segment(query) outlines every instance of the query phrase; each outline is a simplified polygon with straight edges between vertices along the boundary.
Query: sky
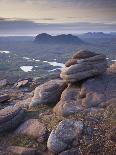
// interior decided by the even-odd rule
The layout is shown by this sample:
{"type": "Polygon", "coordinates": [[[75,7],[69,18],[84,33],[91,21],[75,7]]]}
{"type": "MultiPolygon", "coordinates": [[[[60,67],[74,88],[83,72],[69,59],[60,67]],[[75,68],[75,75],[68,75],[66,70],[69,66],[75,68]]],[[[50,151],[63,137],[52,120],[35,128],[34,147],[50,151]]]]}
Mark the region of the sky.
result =
{"type": "Polygon", "coordinates": [[[112,32],[116,31],[116,0],[0,0],[0,34],[34,34],[42,32],[57,33],[78,33],[91,31],[95,31],[112,32]]]}

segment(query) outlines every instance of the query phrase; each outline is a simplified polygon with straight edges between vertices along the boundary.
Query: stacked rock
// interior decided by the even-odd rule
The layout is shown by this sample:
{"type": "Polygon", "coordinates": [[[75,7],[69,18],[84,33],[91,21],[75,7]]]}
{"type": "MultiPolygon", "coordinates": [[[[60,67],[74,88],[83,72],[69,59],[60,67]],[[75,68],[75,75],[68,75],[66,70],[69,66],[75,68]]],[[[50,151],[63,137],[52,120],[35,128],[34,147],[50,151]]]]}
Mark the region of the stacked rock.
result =
{"type": "Polygon", "coordinates": [[[65,64],[65,66],[62,71],[60,75],[62,79],[68,82],[76,82],[87,78],[96,76],[101,74],[106,71],[107,65],[106,56],[104,54],[100,54],[94,53],[90,51],[82,50],[84,51],[79,51],[71,57],[72,58],[68,60],[65,64]]]}
{"type": "Polygon", "coordinates": [[[0,133],[5,131],[13,129],[19,125],[24,117],[24,108],[23,110],[20,106],[16,105],[13,105],[15,106],[9,106],[1,110],[0,111],[0,133]]]}

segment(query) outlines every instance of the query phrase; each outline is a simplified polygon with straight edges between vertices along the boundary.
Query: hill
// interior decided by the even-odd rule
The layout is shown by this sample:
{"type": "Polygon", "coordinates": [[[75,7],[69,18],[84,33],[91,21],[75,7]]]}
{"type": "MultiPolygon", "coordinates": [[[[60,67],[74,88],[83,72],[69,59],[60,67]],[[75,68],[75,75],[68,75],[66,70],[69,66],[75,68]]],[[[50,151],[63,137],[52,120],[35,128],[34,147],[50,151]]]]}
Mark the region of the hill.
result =
{"type": "Polygon", "coordinates": [[[78,36],[70,35],[72,34],[65,35],[65,34],[54,36],[44,33],[37,35],[34,40],[34,42],[39,43],[55,43],[60,44],[58,43],[62,44],[60,43],[64,44],[66,43],[75,44],[82,44],[83,42],[78,36]]]}

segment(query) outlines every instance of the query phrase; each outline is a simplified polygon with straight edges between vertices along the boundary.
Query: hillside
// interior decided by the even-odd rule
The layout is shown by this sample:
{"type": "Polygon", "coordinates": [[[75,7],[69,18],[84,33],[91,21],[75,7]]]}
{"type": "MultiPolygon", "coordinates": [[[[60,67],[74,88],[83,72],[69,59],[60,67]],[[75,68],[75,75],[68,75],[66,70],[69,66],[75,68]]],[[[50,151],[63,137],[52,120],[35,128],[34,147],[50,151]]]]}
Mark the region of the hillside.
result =
{"type": "Polygon", "coordinates": [[[60,77],[52,78],[48,80],[38,78],[23,78],[19,80],[14,84],[9,84],[6,79],[0,80],[0,89],[1,87],[0,96],[0,155],[63,155],[115,155],[116,133],[116,126],[115,128],[116,120],[116,95],[116,63],[109,66],[105,55],[101,53],[97,53],[87,50],[81,50],[73,54],[64,65],[63,69],[60,73],[60,77]]]}

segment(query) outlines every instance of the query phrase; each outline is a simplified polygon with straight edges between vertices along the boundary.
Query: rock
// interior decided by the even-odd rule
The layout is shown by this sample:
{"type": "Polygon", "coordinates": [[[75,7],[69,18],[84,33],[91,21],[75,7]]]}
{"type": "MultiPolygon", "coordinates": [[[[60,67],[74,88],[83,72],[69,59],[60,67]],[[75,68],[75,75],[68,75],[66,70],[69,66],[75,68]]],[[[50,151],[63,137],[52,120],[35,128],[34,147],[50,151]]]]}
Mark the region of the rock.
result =
{"type": "Polygon", "coordinates": [[[94,111],[96,108],[96,111],[101,110],[101,109],[106,107],[111,104],[111,103],[116,101],[116,77],[114,73],[109,73],[107,72],[106,74],[93,78],[87,80],[82,82],[80,85],[78,83],[72,84],[69,85],[63,92],[61,96],[60,100],[56,105],[53,110],[54,113],[61,116],[67,116],[71,114],[73,114],[87,110],[92,110],[94,107],[94,111]]]}
{"type": "Polygon", "coordinates": [[[0,88],[1,88],[7,85],[8,83],[6,79],[2,79],[4,80],[0,80],[0,88]]]}
{"type": "Polygon", "coordinates": [[[19,125],[24,117],[24,109],[23,109],[19,106],[15,105],[13,106],[9,106],[1,110],[0,111],[0,132],[4,132],[8,130],[12,130],[13,129],[19,125]]]}
{"type": "Polygon", "coordinates": [[[66,62],[65,66],[62,70],[61,75],[60,73],[61,78],[64,78],[62,79],[68,82],[75,82],[80,81],[84,79],[88,79],[87,78],[96,76],[102,74],[106,71],[107,67],[107,63],[105,55],[101,54],[94,53],[89,51],[80,51],[78,52],[74,55],[73,55],[71,59],[66,62]]]}
{"type": "Polygon", "coordinates": [[[38,119],[30,119],[24,122],[24,123],[20,125],[18,129],[15,131],[16,135],[18,134],[23,135],[25,135],[36,138],[36,140],[37,138],[39,142],[42,142],[46,140],[47,139],[47,135],[48,131],[45,125],[44,124],[39,122],[38,119]]]}
{"type": "Polygon", "coordinates": [[[80,139],[83,128],[83,123],[81,121],[67,120],[63,120],[65,121],[61,121],[56,128],[57,129],[53,129],[48,139],[47,146],[49,150],[55,153],[59,153],[64,151],[69,148],[75,146],[77,146],[80,139]]]}
{"type": "Polygon", "coordinates": [[[17,88],[29,86],[29,83],[33,82],[32,81],[32,79],[30,78],[26,78],[24,79],[18,80],[18,81],[15,85],[17,88]]]}
{"type": "Polygon", "coordinates": [[[104,75],[91,79],[88,80],[83,83],[82,85],[80,94],[85,94],[85,98],[82,99],[82,106],[87,107],[85,108],[98,107],[103,107],[102,104],[105,103],[107,104],[107,102],[116,97],[116,76],[113,74],[104,74],[104,75]]]}
{"type": "Polygon", "coordinates": [[[40,104],[55,103],[57,103],[59,101],[62,91],[65,89],[66,85],[62,80],[53,80],[49,81],[37,87],[36,88],[34,93],[34,97],[32,99],[32,103],[31,101],[30,107],[40,104]]]}
{"type": "Polygon", "coordinates": [[[56,105],[53,110],[57,115],[68,116],[68,115],[76,113],[83,110],[83,107],[81,105],[81,100],[79,100],[79,94],[80,90],[79,86],[75,84],[76,85],[69,85],[63,92],[61,96],[61,99],[60,100],[56,105]]]}
{"type": "Polygon", "coordinates": [[[111,65],[110,66],[108,69],[108,71],[112,73],[116,73],[116,62],[111,65]]]}
{"type": "Polygon", "coordinates": [[[7,101],[10,99],[9,95],[1,95],[0,98],[0,103],[7,101]]]}
{"type": "Polygon", "coordinates": [[[77,148],[72,148],[74,149],[67,150],[60,153],[59,155],[79,155],[79,149],[77,148]]]}
{"type": "Polygon", "coordinates": [[[17,155],[15,154],[20,155],[36,155],[37,154],[37,150],[36,149],[23,147],[17,146],[10,146],[10,148],[9,146],[7,150],[14,155],[17,155]]]}

